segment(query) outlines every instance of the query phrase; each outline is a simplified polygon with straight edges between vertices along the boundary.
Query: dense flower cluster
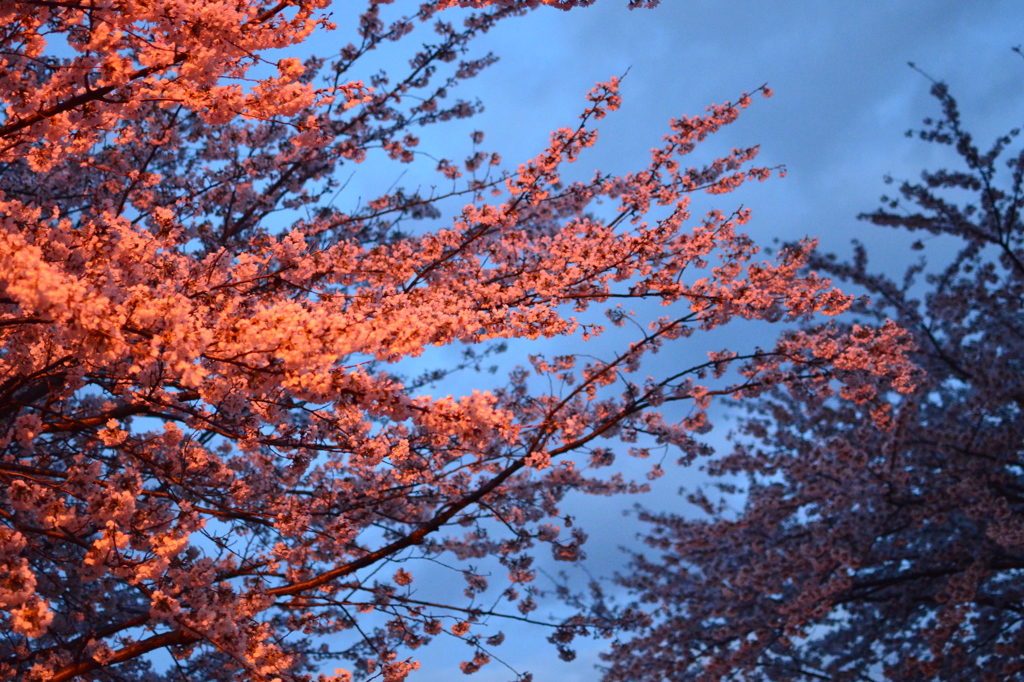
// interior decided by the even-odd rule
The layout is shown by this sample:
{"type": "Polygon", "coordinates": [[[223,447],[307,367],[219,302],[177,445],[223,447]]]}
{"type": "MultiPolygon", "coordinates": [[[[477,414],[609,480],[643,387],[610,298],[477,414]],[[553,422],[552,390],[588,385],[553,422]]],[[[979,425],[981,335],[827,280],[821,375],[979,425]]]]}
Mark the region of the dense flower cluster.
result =
{"type": "MultiPolygon", "coordinates": [[[[479,622],[487,614],[531,620],[535,551],[546,546],[558,560],[577,561],[587,536],[560,509],[567,490],[611,495],[644,487],[598,469],[612,466],[614,440],[633,442],[640,433],[693,454],[710,395],[756,393],[789,381],[826,391],[834,382],[868,402],[862,383],[909,382],[904,340],[894,328],[783,339],[776,348],[714,355],[708,363],[637,381],[641,360],[665,344],[740,318],[772,321],[843,312],[851,300],[805,269],[812,243],[801,244],[766,262],[740,228],[750,212],[714,212],[689,225],[688,192],[722,193],[773,171],[749,167],[757,148],[738,150],[703,167],[685,167],[679,160],[750,104],[750,95],[676,122],[646,170],[563,185],[559,170],[598,138],[591,124],[619,105],[617,80],[597,85],[578,126],[558,128],[547,148],[512,172],[500,173],[497,155],[469,157],[466,179],[451,161],[437,165],[453,189],[428,195],[397,188],[343,212],[338,168],[377,152],[399,164],[417,160],[415,127],[471,115],[477,105],[447,99],[454,87],[494,61],[466,56],[471,38],[538,5],[583,6],[589,0],[436,0],[385,21],[386,0],[371,0],[359,19],[356,42],[343,46],[335,60],[285,58],[269,64],[262,54],[301,43],[313,30],[334,28],[322,13],[327,0],[91,0],[84,2],[0,2],[0,620],[0,680],[307,680],[330,662],[349,661],[330,680],[372,675],[397,682],[417,667],[409,652],[439,635],[458,637],[473,649],[465,673],[485,665],[504,636],[479,622]],[[460,396],[432,396],[429,389],[460,368],[470,372],[505,340],[563,336],[576,351],[515,370],[505,386],[460,396]],[[583,353],[578,344],[605,331],[570,314],[631,299],[661,302],[666,316],[638,326],[634,341],[602,360],[583,353]],[[434,35],[409,58],[407,74],[352,76],[364,56],[384,44],[433,27],[434,35]],[[463,566],[467,591],[439,604],[417,596],[417,567],[440,558],[463,566]],[[456,342],[467,347],[464,364],[403,378],[398,362],[456,342]],[[489,585],[468,561],[489,556],[507,568],[506,609],[474,601],[489,585]],[[671,422],[657,408],[671,402],[693,403],[686,420],[671,422]],[[437,221],[453,196],[466,204],[445,224],[437,221]],[[731,384],[722,373],[730,362],[747,363],[731,384]],[[613,207],[608,220],[595,214],[599,199],[613,207]]],[[[576,634],[611,631],[615,622],[584,612],[564,623],[549,623],[562,650],[576,634]]],[[[637,316],[612,306],[607,315],[619,326],[637,316]]]]}
{"type": "Polygon", "coordinates": [[[699,491],[690,496],[706,516],[645,515],[655,528],[647,539],[655,556],[635,556],[635,572],[620,579],[654,615],[610,652],[606,680],[895,680],[1004,681],[1024,678],[1024,460],[1024,222],[1024,151],[1007,154],[1017,129],[982,152],[962,126],[957,107],[943,83],[933,87],[943,116],[926,122],[921,139],[954,148],[964,168],[924,173],[920,182],[905,182],[879,211],[862,217],[875,224],[943,237],[931,266],[922,259],[900,280],[872,273],[862,246],[851,263],[815,254],[809,264],[867,290],[873,303],[857,302],[851,312],[881,329],[870,333],[856,324],[789,333],[796,351],[831,360],[837,371],[858,367],[854,381],[839,388],[846,401],[794,382],[746,405],[754,412],[732,454],[714,460],[710,472],[724,477],[723,492],[735,493],[738,475],[750,479],[745,508],[737,515],[699,491]],[[912,386],[877,382],[874,369],[889,366],[901,343],[888,317],[910,332],[915,349],[905,349],[923,372],[906,375],[917,387],[890,406],[877,401],[881,391],[912,386]],[[1000,182],[998,163],[1005,156],[1010,178],[1000,182]]]}

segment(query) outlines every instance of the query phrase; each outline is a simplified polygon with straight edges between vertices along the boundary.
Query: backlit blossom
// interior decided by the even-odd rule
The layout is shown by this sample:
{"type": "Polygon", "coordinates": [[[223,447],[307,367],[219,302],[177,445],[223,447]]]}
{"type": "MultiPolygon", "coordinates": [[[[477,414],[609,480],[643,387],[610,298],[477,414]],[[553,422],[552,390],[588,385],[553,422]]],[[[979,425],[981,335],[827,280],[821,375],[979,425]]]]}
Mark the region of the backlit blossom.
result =
{"type": "MultiPolygon", "coordinates": [[[[883,419],[895,419],[881,401],[889,387],[909,391],[908,342],[892,324],[791,333],[763,349],[721,350],[708,361],[646,376],[647,358],[735,320],[796,321],[845,311],[852,300],[808,268],[811,240],[764,259],[743,230],[751,211],[722,209],[692,218],[689,193],[725,194],[780,171],[754,166],[757,146],[698,161],[697,145],[736,119],[751,95],[673,120],[645,168],[570,183],[564,170],[600,139],[594,125],[620,107],[620,80],[613,77],[580,96],[580,111],[508,170],[477,131],[442,156],[420,127],[473,116],[481,105],[453,94],[497,58],[473,56],[472,39],[533,9],[584,7],[592,0],[436,0],[419,4],[369,0],[332,59],[293,56],[314,31],[333,29],[327,0],[97,0],[0,3],[0,163],[0,663],[0,680],[114,679],[303,682],[329,658],[348,661],[324,681],[371,677],[400,682],[420,667],[413,652],[436,637],[462,637],[474,650],[463,671],[479,671],[503,638],[491,621],[527,618],[547,625],[559,656],[572,658],[572,637],[593,631],[610,637],[620,625],[582,608],[564,621],[545,621],[535,556],[580,563],[588,536],[566,511],[575,493],[607,496],[645,492],[649,485],[623,475],[629,457],[651,459],[650,478],[706,452],[707,411],[717,396],[748,397],[781,386],[839,391],[883,419]],[[355,163],[401,163],[410,176],[376,196],[358,196],[347,185],[355,163]],[[493,377],[487,371],[500,351],[536,339],[557,340],[564,350],[493,377]],[[436,600],[422,592],[436,571],[454,571],[462,588],[436,600]],[[409,52],[391,75],[366,63],[386,48],[409,52]],[[606,309],[612,332],[596,323],[606,309]]],[[[1021,533],[1008,521],[993,531],[1005,545],[1021,533]]]]}

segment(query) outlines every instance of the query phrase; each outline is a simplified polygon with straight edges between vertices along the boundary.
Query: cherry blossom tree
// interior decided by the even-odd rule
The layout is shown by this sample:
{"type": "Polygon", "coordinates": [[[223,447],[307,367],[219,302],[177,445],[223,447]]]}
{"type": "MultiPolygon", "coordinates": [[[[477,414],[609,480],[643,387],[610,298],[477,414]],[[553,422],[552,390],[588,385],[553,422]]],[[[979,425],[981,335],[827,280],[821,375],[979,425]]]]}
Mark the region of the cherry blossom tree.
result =
{"type": "Polygon", "coordinates": [[[781,321],[842,312],[852,300],[805,268],[814,242],[801,243],[765,261],[740,228],[751,216],[745,208],[689,220],[689,193],[721,194],[774,171],[751,166],[756,146],[691,166],[680,160],[752,102],[750,95],[671,122],[648,167],[619,177],[597,172],[588,180],[562,183],[559,174],[598,138],[592,124],[619,106],[618,79],[598,84],[581,102],[581,121],[553,132],[549,145],[511,171],[478,145],[464,162],[421,163],[419,127],[472,115],[480,105],[452,99],[453,90],[495,59],[470,56],[470,41],[496,24],[548,4],[566,10],[592,0],[431,0],[400,16],[386,0],[371,0],[335,59],[284,57],[314,32],[334,29],[323,0],[213,2],[209,0],[6,0],[0,3],[0,571],[0,680],[308,680],[348,680],[353,676],[398,682],[418,666],[412,651],[439,636],[461,638],[470,648],[467,674],[486,664],[504,636],[493,624],[507,617],[546,626],[565,656],[574,635],[611,635],[623,622],[586,609],[558,623],[537,617],[534,558],[543,549],[559,561],[580,561],[586,534],[562,507],[567,490],[606,495],[644,490],[615,467],[616,451],[644,457],[638,438],[696,456],[712,396],[755,394],[777,384],[840,385],[867,405],[881,400],[875,385],[910,387],[909,339],[891,323],[849,334],[831,330],[786,337],[775,347],[712,352],[707,362],[642,379],[637,374],[646,355],[737,319],[781,321]],[[503,381],[462,396],[434,395],[449,377],[484,369],[506,340],[558,339],[572,349],[607,332],[590,309],[633,338],[603,359],[579,352],[534,357],[503,381]],[[362,202],[347,195],[340,171],[371,156],[428,173],[426,190],[396,189],[362,202]],[[358,73],[367,56],[379,47],[433,30],[401,73],[358,73]],[[417,572],[443,561],[466,579],[465,590],[439,602],[418,591],[417,572]],[[462,346],[464,362],[420,371],[408,362],[435,346],[462,346]],[[499,562],[508,574],[492,587],[471,561],[499,562]],[[665,315],[647,320],[626,308],[632,301],[662,303],[665,315]],[[678,420],[659,411],[672,404],[686,406],[678,420]],[[479,600],[496,589],[499,603],[479,600]]]}
{"type": "Polygon", "coordinates": [[[805,391],[801,385],[774,389],[754,404],[731,454],[715,460],[708,470],[722,480],[722,504],[697,491],[690,498],[704,509],[698,517],[645,513],[655,530],[646,537],[654,556],[634,556],[635,573],[621,579],[654,616],[629,639],[623,638],[608,655],[607,680],[1009,680],[1024,677],[1024,339],[1024,150],[1011,151],[1017,129],[982,150],[963,126],[956,102],[942,82],[932,88],[942,114],[915,134],[923,140],[955,150],[960,168],[925,172],[919,182],[908,181],[874,213],[860,216],[875,225],[920,233],[913,249],[933,249],[931,264],[921,258],[901,279],[874,272],[863,246],[857,245],[852,262],[815,254],[809,264],[868,291],[870,300],[853,305],[854,320],[844,327],[856,335],[860,324],[892,318],[912,333],[917,349],[912,355],[922,371],[916,392],[899,399],[888,421],[871,420],[863,405],[805,391]],[[737,480],[748,480],[745,506],[736,514],[726,510],[737,480]]]}

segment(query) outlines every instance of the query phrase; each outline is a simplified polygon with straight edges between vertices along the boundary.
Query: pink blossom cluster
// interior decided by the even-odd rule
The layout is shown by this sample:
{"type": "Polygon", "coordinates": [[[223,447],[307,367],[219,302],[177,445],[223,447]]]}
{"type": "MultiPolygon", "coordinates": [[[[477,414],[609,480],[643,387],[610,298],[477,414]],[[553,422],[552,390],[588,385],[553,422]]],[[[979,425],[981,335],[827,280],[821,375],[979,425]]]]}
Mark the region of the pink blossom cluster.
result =
{"type": "Polygon", "coordinates": [[[397,188],[361,203],[345,193],[342,168],[375,154],[398,163],[414,163],[421,141],[411,128],[474,114],[476,106],[449,96],[494,59],[462,59],[472,38],[541,4],[567,10],[588,0],[435,0],[392,20],[385,0],[371,0],[334,61],[288,57],[272,62],[276,75],[252,79],[268,50],[297,46],[315,30],[332,29],[323,1],[93,0],[0,4],[0,174],[0,652],[0,680],[173,679],[348,682],[354,676],[400,682],[418,667],[413,651],[436,637],[458,637],[473,651],[462,671],[478,671],[504,637],[492,622],[518,618],[548,628],[563,657],[575,635],[613,632],[608,620],[581,613],[559,623],[537,616],[534,558],[543,549],[562,562],[582,561],[587,535],[562,508],[568,491],[605,495],[644,491],[615,468],[615,452],[647,458],[651,446],[699,454],[710,396],[753,393],[832,372],[854,399],[880,401],[887,388],[910,390],[908,346],[892,327],[783,337],[773,349],[742,355],[723,351],[704,364],[638,380],[646,356],[737,318],[772,321],[843,312],[851,300],[807,268],[810,242],[760,262],[753,242],[738,230],[751,214],[713,211],[691,225],[687,192],[725,193],[774,171],[749,167],[757,148],[736,150],[697,169],[679,161],[749,104],[749,95],[676,122],[645,170],[562,185],[559,173],[598,139],[590,124],[619,106],[617,78],[596,86],[578,127],[556,129],[547,148],[512,172],[500,172],[500,157],[475,149],[466,164],[438,163],[452,188],[425,192],[397,188]],[[619,325],[637,319],[635,338],[603,359],[580,353],[535,359],[498,387],[458,396],[433,394],[456,372],[471,373],[509,339],[563,338],[573,347],[606,331],[583,313],[597,308],[619,325]],[[433,30],[400,73],[352,78],[364,56],[392,41],[433,30]],[[440,560],[459,564],[467,589],[437,604],[417,596],[417,570],[440,560]],[[399,363],[438,345],[467,348],[463,363],[408,377],[399,363]],[[614,303],[657,301],[666,315],[645,321],[614,303]],[[439,20],[445,7],[473,8],[459,27],[439,20]],[[485,559],[504,569],[489,580],[471,566],[485,559]],[[737,357],[751,362],[734,381],[723,366],[737,357]],[[465,207],[442,224],[443,206],[460,197],[465,207]],[[594,209],[601,198],[619,205],[607,220],[594,209]],[[660,411],[677,402],[689,407],[679,421],[660,411]],[[163,671],[154,652],[167,652],[174,662],[163,671]],[[501,599],[484,604],[479,596],[493,588],[501,599]]]}
{"type": "MultiPolygon", "coordinates": [[[[959,247],[955,255],[939,253],[934,266],[919,260],[899,280],[873,271],[864,246],[856,245],[850,262],[814,253],[800,260],[866,291],[868,296],[851,302],[847,317],[785,333],[774,354],[753,355],[741,369],[750,382],[739,390],[750,410],[731,452],[714,457],[706,466],[717,482],[713,489],[688,491],[694,514],[644,512],[650,553],[634,555],[633,570],[619,579],[636,600],[619,606],[616,616],[627,630],[607,654],[607,680],[862,680],[997,681],[1021,679],[1024,672],[1021,571],[1024,567],[1024,473],[1021,444],[1024,431],[1024,222],[1024,151],[1011,149],[1017,130],[980,149],[963,126],[956,103],[941,82],[932,86],[943,112],[917,134],[923,140],[953,148],[961,164],[956,170],[925,171],[921,181],[901,183],[898,198],[883,197],[883,208],[863,217],[876,225],[942,236],[959,247]],[[1000,177],[1004,158],[1010,177],[1000,177]]],[[[710,358],[716,369],[741,357],[719,353],[710,358]]]]}

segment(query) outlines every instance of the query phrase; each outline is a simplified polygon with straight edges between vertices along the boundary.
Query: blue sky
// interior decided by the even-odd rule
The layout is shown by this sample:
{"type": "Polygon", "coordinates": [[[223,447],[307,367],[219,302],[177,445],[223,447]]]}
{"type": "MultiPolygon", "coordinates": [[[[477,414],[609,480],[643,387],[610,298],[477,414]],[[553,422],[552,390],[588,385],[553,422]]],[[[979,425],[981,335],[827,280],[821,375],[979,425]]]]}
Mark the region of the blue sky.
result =
{"type": "MultiPolygon", "coordinates": [[[[747,231],[760,242],[817,235],[825,249],[847,254],[852,237],[866,242],[879,269],[900,271],[911,260],[910,239],[855,220],[858,213],[873,210],[885,188],[882,175],[913,179],[926,167],[942,166],[949,157],[934,147],[903,137],[903,132],[938,111],[926,78],[906,65],[911,60],[934,78],[947,81],[960,103],[966,124],[982,145],[1019,123],[1024,109],[1024,60],[1010,49],[1024,42],[1024,3],[1017,1],[912,0],[862,1],[669,0],[652,10],[627,11],[625,0],[600,0],[592,7],[565,12],[545,8],[495,29],[476,45],[477,55],[492,49],[502,60],[456,94],[483,100],[487,110],[474,120],[423,131],[422,150],[457,160],[466,155],[470,129],[486,131],[484,148],[501,152],[509,168],[536,154],[545,145],[550,129],[574,123],[594,82],[630,71],[622,86],[623,107],[600,123],[601,140],[577,162],[583,176],[595,168],[623,173],[643,167],[671,117],[702,112],[704,107],[767,83],[777,94],[770,100],[761,99],[707,145],[703,160],[736,146],[761,145],[760,165],[786,164],[788,175],[714,200],[714,205],[729,210],[742,203],[754,211],[747,231]]],[[[518,670],[531,670],[537,681],[580,682],[594,680],[597,647],[585,647],[575,663],[561,663],[540,631],[510,628],[508,641],[497,651],[518,670]]],[[[633,529],[619,520],[618,506],[584,505],[581,523],[593,525],[589,552],[596,572],[615,569],[616,545],[630,542],[633,529]]],[[[470,657],[465,647],[432,646],[422,653],[424,668],[410,678],[415,682],[461,679],[457,661],[470,657]]],[[[335,10],[338,32],[316,39],[313,50],[326,57],[329,44],[353,40],[347,12],[335,10]]],[[[676,471],[649,504],[672,505],[671,491],[690,474],[676,471]]],[[[366,190],[382,182],[385,190],[395,177],[375,178],[369,167],[357,171],[354,187],[366,190]]],[[[497,682],[513,676],[494,663],[474,676],[478,682],[497,682]]],[[[398,0],[392,10],[412,11],[414,3],[398,0]]],[[[406,40],[413,46],[419,42],[415,34],[406,40]]]]}

